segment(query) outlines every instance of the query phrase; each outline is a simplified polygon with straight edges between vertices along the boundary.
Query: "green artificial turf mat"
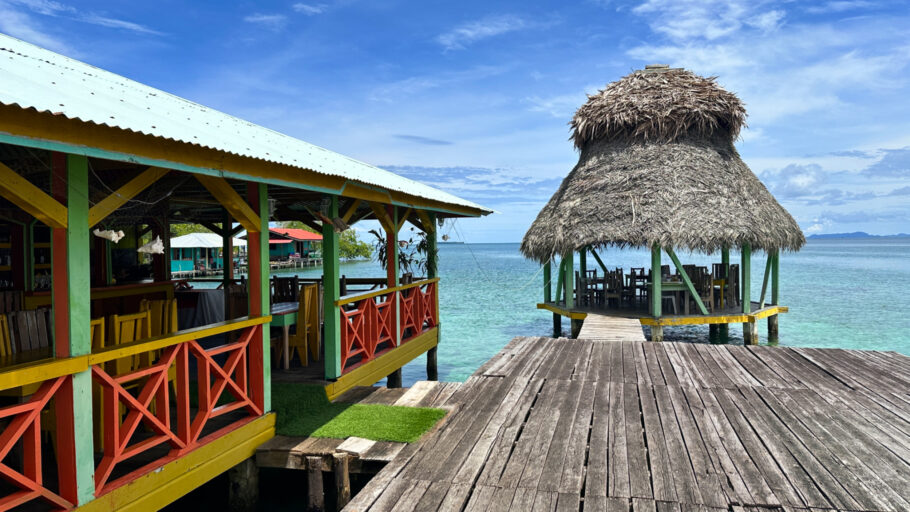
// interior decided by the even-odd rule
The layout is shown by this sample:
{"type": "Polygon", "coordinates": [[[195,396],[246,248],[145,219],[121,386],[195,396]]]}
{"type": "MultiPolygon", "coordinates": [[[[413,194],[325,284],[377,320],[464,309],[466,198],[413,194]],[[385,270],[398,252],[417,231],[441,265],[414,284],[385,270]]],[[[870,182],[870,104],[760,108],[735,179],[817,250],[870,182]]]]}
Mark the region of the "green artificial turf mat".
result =
{"type": "Polygon", "coordinates": [[[353,436],[379,441],[412,442],[417,440],[439,420],[445,416],[446,411],[440,409],[407,407],[372,404],[333,403],[329,401],[322,386],[295,383],[275,382],[272,386],[272,404],[277,416],[276,434],[297,437],[309,436],[314,437],[346,438],[353,436]]]}

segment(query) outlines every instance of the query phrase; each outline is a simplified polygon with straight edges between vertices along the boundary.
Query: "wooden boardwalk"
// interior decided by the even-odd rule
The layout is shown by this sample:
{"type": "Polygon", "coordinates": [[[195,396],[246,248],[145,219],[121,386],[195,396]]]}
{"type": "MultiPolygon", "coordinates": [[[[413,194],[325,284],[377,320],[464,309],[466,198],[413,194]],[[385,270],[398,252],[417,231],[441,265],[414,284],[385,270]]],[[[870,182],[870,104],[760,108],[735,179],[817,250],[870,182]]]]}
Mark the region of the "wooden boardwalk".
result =
{"type": "Polygon", "coordinates": [[[894,353],[824,349],[631,342],[603,343],[582,340],[517,338],[476,372],[445,402],[457,409],[438,430],[402,450],[346,507],[350,511],[415,510],[514,510],[683,512],[688,511],[910,511],[910,358],[894,353]]]}
{"type": "Polygon", "coordinates": [[[589,313],[583,321],[582,327],[577,338],[581,339],[599,341],[646,341],[640,321],[635,318],[627,318],[589,313]]]}

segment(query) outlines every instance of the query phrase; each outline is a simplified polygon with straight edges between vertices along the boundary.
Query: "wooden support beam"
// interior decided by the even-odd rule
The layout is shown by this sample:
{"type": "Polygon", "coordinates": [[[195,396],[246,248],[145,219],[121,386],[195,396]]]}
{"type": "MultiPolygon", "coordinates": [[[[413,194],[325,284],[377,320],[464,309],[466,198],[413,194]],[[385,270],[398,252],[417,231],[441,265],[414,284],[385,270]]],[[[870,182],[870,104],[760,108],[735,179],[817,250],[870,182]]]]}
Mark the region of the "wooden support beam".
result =
{"type": "Polygon", "coordinates": [[[347,224],[350,224],[350,220],[357,210],[362,201],[359,199],[355,199],[350,205],[347,210],[342,216],[342,220],[347,224]]]}
{"type": "Polygon", "coordinates": [[[729,247],[725,244],[722,248],[721,253],[722,264],[724,271],[724,286],[721,292],[723,296],[725,303],[734,304],[734,301],[731,293],[728,293],[728,290],[732,290],[730,272],[730,262],[729,247]]]}
{"type": "Polygon", "coordinates": [[[741,263],[740,267],[741,277],[741,291],[742,313],[751,313],[751,293],[750,289],[751,277],[751,248],[750,244],[746,243],[741,246],[741,263]]]}
{"type": "MultiPolygon", "coordinates": [[[[341,376],[341,340],[340,336],[341,320],[339,307],[334,304],[340,298],[339,281],[339,258],[338,235],[330,224],[322,226],[323,242],[323,272],[324,302],[323,306],[324,316],[324,352],[325,356],[324,367],[326,380],[335,380],[341,376]]],[[[338,196],[330,196],[329,215],[335,216],[338,212],[338,196]]]]}
{"type": "Polygon", "coordinates": [[[335,479],[336,495],[336,507],[339,511],[346,506],[350,501],[351,497],[351,490],[349,472],[349,461],[350,455],[342,452],[337,452],[333,454],[333,470],[335,479]]]}
{"type": "Polygon", "coordinates": [[[559,302],[562,298],[562,292],[564,283],[565,267],[565,260],[561,260],[560,262],[557,280],[556,292],[554,300],[555,302],[559,302]]]}
{"type": "Polygon", "coordinates": [[[424,223],[415,212],[409,212],[409,216],[405,218],[404,216],[402,219],[402,225],[405,221],[409,222],[416,227],[421,231],[425,233],[431,233],[426,228],[424,223]]]}
{"type": "Polygon", "coordinates": [[[774,257],[772,253],[769,253],[767,257],[765,269],[763,277],[763,282],[760,297],[760,304],[759,309],[764,308],[766,295],[767,290],[774,257]]]}
{"type": "Polygon", "coordinates": [[[771,303],[775,305],[779,305],[779,250],[775,250],[773,253],[773,259],[771,271],[771,303]]]}
{"type": "MultiPolygon", "coordinates": [[[[226,180],[222,178],[196,174],[196,178],[218,201],[223,207],[229,211],[234,219],[242,225],[249,232],[257,232],[261,230],[261,225],[260,217],[240,195],[236,192],[226,180]]],[[[268,212],[268,206],[265,204],[265,211],[268,212]]]]}
{"type": "Polygon", "coordinates": [[[588,250],[595,259],[600,267],[601,267],[605,276],[608,272],[607,267],[599,256],[592,247],[588,247],[588,250]]]}
{"type": "Polygon", "coordinates": [[[111,194],[90,208],[89,213],[89,228],[92,228],[127,202],[164,176],[169,173],[168,169],[157,167],[150,167],[119,188],[111,194]]]}
{"type": "Polygon", "coordinates": [[[410,216],[412,212],[412,208],[408,208],[404,213],[402,216],[402,214],[398,214],[397,219],[397,227],[399,231],[404,224],[404,223],[410,216]]]}
{"type": "Polygon", "coordinates": [[[52,197],[7,166],[0,162],[0,195],[31,215],[50,227],[60,229],[66,228],[68,224],[67,208],[52,197]]]}
{"type": "Polygon", "coordinates": [[[674,264],[688,290],[688,291],[695,301],[700,311],[703,315],[707,315],[708,313],[707,309],[701,300],[701,299],[680,261],[677,257],[674,251],[670,248],[666,248],[665,250],[670,257],[674,264]]]}
{"type": "Polygon", "coordinates": [[[435,222],[435,213],[432,218],[428,212],[420,209],[415,209],[416,213],[424,227],[424,231],[428,233],[432,231],[434,233],[438,230],[435,222]]]}
{"type": "Polygon", "coordinates": [[[215,223],[204,220],[198,220],[194,222],[199,224],[214,233],[218,234],[222,234],[222,230],[221,226],[215,223]]]}
{"type": "Polygon", "coordinates": [[[387,232],[391,232],[393,231],[397,233],[394,223],[390,217],[382,204],[372,202],[368,203],[376,218],[387,232]]]}
{"type": "Polygon", "coordinates": [[[571,309],[575,307],[574,280],[574,252],[570,252],[566,258],[566,267],[564,276],[565,280],[564,288],[566,295],[565,305],[566,309],[571,309]]]}

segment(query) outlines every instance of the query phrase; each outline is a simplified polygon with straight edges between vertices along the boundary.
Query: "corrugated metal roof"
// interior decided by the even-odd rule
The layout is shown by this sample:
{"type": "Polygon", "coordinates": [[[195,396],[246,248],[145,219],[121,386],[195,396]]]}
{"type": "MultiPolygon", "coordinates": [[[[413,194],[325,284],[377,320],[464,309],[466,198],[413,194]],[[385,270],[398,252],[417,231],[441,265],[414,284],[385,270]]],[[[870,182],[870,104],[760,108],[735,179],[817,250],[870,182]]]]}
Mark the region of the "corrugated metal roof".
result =
{"type": "Polygon", "coordinates": [[[220,151],[310,170],[428,199],[490,212],[487,208],[415,181],[204,106],[0,33],[0,103],[33,109],[78,120],[196,145],[220,151]]]}
{"type": "Polygon", "coordinates": [[[319,241],[323,240],[322,235],[298,228],[270,228],[270,232],[289,237],[298,241],[319,241]]]}

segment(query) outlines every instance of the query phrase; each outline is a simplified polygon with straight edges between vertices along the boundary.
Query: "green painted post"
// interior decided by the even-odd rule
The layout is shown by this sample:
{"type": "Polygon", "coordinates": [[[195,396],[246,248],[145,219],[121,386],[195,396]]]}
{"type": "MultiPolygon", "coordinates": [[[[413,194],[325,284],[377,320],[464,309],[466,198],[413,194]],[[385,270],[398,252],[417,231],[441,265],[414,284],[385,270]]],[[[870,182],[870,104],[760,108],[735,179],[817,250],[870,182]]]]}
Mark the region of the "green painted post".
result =
{"type": "Polygon", "coordinates": [[[561,259],[558,272],[557,281],[556,292],[554,301],[558,303],[563,298],[562,291],[564,283],[565,277],[565,260],[561,259]]]}
{"type": "Polygon", "coordinates": [[[772,264],[774,258],[772,253],[769,252],[767,255],[766,263],[764,272],[759,304],[760,304],[760,309],[765,307],[766,298],[766,294],[768,287],[772,264]]]}
{"type": "MultiPolygon", "coordinates": [[[[393,224],[393,230],[387,233],[387,269],[388,287],[394,287],[399,286],[400,282],[399,253],[398,236],[401,225],[398,216],[398,208],[395,206],[389,206],[389,215],[393,224]]],[[[396,293],[393,313],[395,318],[395,346],[401,346],[401,293],[396,293]]],[[[386,384],[388,388],[400,388],[402,385],[402,371],[400,367],[386,377],[386,384]]]]}
{"type": "MultiPolygon", "coordinates": [[[[325,222],[322,227],[323,243],[324,326],[325,340],[325,379],[334,380],[341,376],[340,310],[334,303],[340,298],[339,291],[339,257],[338,236],[335,232],[332,224],[325,222]]],[[[328,217],[333,218],[338,217],[338,197],[333,195],[330,199],[328,217]]]]}
{"type": "Polygon", "coordinates": [[[653,244],[651,251],[651,313],[654,318],[658,318],[662,316],[661,287],[662,278],[661,273],[662,259],[660,246],[657,244],[653,244]]]}
{"type": "Polygon", "coordinates": [[[741,250],[741,263],[740,267],[741,275],[741,291],[742,313],[751,313],[751,295],[750,291],[751,273],[751,246],[747,243],[743,243],[741,250]]]}
{"type": "MultiPolygon", "coordinates": [[[[651,303],[651,313],[655,320],[659,320],[662,315],[662,276],[661,272],[662,260],[661,249],[660,245],[655,243],[651,249],[651,291],[650,295],[651,303]]],[[[663,341],[663,327],[660,325],[651,325],[651,341],[655,342],[659,342],[663,341]]]]}
{"type": "Polygon", "coordinates": [[[606,266],[602,260],[593,248],[589,247],[588,249],[603,271],[605,277],[608,272],[608,270],[606,266]]]}
{"type": "Polygon", "coordinates": [[[575,307],[574,286],[574,252],[570,252],[565,259],[565,276],[564,274],[565,282],[564,287],[566,295],[565,305],[567,310],[575,307]]]}
{"type": "MultiPolygon", "coordinates": [[[[79,356],[91,353],[90,324],[91,317],[90,278],[90,241],[88,225],[88,164],[86,156],[66,155],[68,226],[66,232],[66,253],[69,329],[69,356],[79,356]]],[[[94,480],[92,391],[91,369],[72,376],[74,445],[75,451],[76,491],[80,505],[94,499],[94,480]]]]}
{"type": "Polygon", "coordinates": [[[779,251],[775,250],[773,253],[771,272],[771,303],[775,305],[779,305],[779,251]]]}
{"type": "MultiPolygon", "coordinates": [[[[428,212],[430,226],[424,226],[429,230],[426,232],[428,253],[427,256],[427,277],[432,279],[438,276],[438,262],[437,231],[436,216],[434,212],[428,212]]],[[[437,321],[437,346],[430,348],[427,352],[427,380],[432,381],[438,381],[438,346],[441,342],[441,326],[437,321]]],[[[440,290],[438,283],[436,290],[438,299],[439,290],[440,290]]]]}
{"type": "Polygon", "coordinates": [[[695,301],[698,308],[702,315],[708,315],[708,311],[695,289],[694,286],[677,256],[673,250],[668,248],[665,250],[670,257],[688,290],[690,294],[695,301]]]}
{"type": "Polygon", "coordinates": [[[552,293],[551,270],[551,264],[548,260],[548,262],[544,264],[543,270],[544,292],[544,303],[550,303],[552,300],[552,293]]]}
{"type": "Polygon", "coordinates": [[[433,212],[428,212],[428,216],[432,225],[427,227],[429,231],[426,233],[427,239],[428,254],[427,255],[427,277],[431,279],[438,276],[438,254],[436,214],[433,212]]]}
{"type": "MultiPolygon", "coordinates": [[[[247,248],[251,250],[258,250],[260,257],[260,291],[261,311],[265,314],[270,312],[271,293],[270,288],[269,241],[269,215],[268,186],[264,183],[258,183],[258,214],[260,222],[259,248],[247,248]]],[[[271,349],[269,328],[265,324],[262,329],[263,379],[263,402],[265,411],[271,411],[271,364],[270,353],[271,349]]],[[[169,272],[170,266],[170,252],[168,243],[168,259],[167,264],[169,272]]]]}
{"type": "Polygon", "coordinates": [[[582,292],[582,297],[579,298],[582,305],[587,305],[585,302],[586,296],[585,292],[587,287],[586,277],[587,267],[587,248],[583,247],[578,251],[579,259],[579,265],[580,269],[579,273],[580,279],[580,283],[578,283],[579,288],[582,292]]]}

